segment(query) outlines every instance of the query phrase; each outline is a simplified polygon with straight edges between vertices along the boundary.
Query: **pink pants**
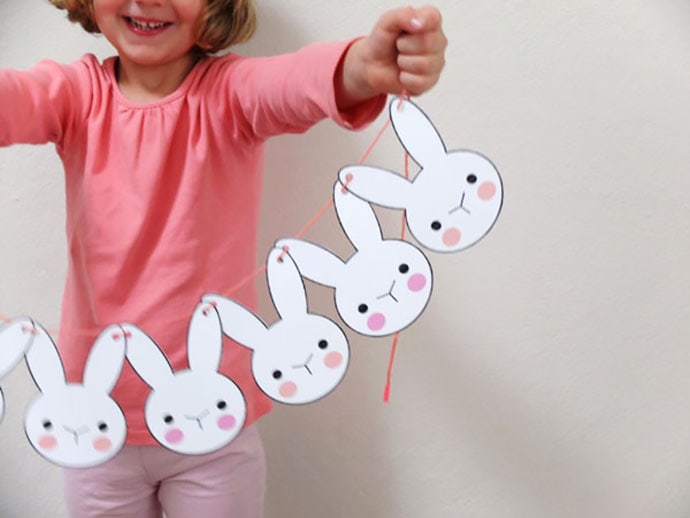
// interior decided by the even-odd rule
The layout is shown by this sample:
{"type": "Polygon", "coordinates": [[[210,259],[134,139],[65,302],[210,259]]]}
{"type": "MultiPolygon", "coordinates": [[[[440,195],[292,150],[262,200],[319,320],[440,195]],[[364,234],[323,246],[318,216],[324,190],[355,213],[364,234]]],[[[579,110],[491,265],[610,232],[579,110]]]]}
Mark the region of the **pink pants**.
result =
{"type": "Polygon", "coordinates": [[[255,425],[246,428],[229,446],[211,454],[196,456],[178,454],[157,446],[126,446],[111,460],[92,469],[64,469],[64,485],[67,508],[73,518],[109,517],[144,518],[159,518],[165,513],[166,518],[206,517],[211,518],[261,518],[263,514],[263,503],[265,487],[265,460],[262,442],[255,425]]]}

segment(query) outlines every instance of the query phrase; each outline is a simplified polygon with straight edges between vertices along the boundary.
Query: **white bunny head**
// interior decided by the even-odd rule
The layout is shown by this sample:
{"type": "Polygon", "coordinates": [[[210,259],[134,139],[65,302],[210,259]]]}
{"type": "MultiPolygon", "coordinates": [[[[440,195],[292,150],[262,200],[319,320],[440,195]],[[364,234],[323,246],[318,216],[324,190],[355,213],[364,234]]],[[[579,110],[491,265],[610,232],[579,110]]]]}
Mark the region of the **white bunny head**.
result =
{"type": "Polygon", "coordinates": [[[503,198],[503,188],[500,175],[490,160],[477,152],[466,150],[447,151],[443,140],[429,119],[412,101],[393,99],[390,104],[390,116],[395,131],[404,148],[421,168],[413,182],[396,173],[375,167],[359,165],[344,167],[338,176],[351,192],[377,205],[404,210],[410,232],[421,245],[436,252],[454,252],[470,247],[486,235],[492,228],[501,210],[503,198]]]}
{"type": "Polygon", "coordinates": [[[347,338],[340,328],[328,318],[308,312],[306,292],[301,276],[290,255],[279,249],[273,249],[269,254],[267,262],[267,273],[268,285],[274,305],[281,319],[268,327],[250,311],[232,300],[218,295],[205,295],[204,301],[215,304],[221,319],[223,331],[230,338],[252,350],[252,371],[256,383],[267,396],[279,402],[289,404],[301,404],[310,403],[322,398],[334,390],[342,380],[348,367],[350,354],[347,338]]]}
{"type": "Polygon", "coordinates": [[[357,251],[345,262],[331,252],[317,245],[297,239],[283,239],[276,242],[277,247],[288,251],[303,276],[317,283],[335,288],[335,306],[342,320],[353,330],[368,336],[384,336],[396,333],[413,323],[425,309],[431,296],[433,280],[431,266],[425,255],[416,247],[407,242],[396,239],[384,239],[376,216],[371,206],[365,201],[349,192],[340,182],[336,182],[334,189],[335,208],[342,228],[357,251]]]}
{"type": "MultiPolygon", "coordinates": [[[[19,364],[23,358],[32,341],[36,331],[33,323],[30,318],[23,317],[14,319],[0,326],[0,380],[19,364]]],[[[0,421],[3,420],[5,407],[3,394],[0,388],[0,421]]]]}
{"type": "Polygon", "coordinates": [[[83,384],[66,383],[64,370],[59,354],[51,337],[45,329],[36,324],[37,333],[26,355],[26,362],[33,378],[41,393],[30,404],[26,411],[24,423],[26,435],[37,452],[52,463],[69,468],[86,468],[98,465],[114,457],[124,444],[126,433],[126,424],[123,412],[109,394],[117,381],[124,362],[126,342],[123,330],[118,326],[109,326],[96,339],[89,354],[84,369],[83,384]]]}
{"type": "Polygon", "coordinates": [[[203,302],[197,306],[191,318],[188,334],[188,358],[189,368],[175,373],[163,353],[153,340],[137,327],[131,324],[121,324],[128,333],[127,359],[138,374],[152,389],[145,404],[145,419],[150,433],[165,448],[184,454],[203,454],[215,451],[230,443],[241,432],[246,416],[246,403],[242,392],[232,380],[218,372],[222,349],[222,335],[219,317],[213,305],[203,302]]]}

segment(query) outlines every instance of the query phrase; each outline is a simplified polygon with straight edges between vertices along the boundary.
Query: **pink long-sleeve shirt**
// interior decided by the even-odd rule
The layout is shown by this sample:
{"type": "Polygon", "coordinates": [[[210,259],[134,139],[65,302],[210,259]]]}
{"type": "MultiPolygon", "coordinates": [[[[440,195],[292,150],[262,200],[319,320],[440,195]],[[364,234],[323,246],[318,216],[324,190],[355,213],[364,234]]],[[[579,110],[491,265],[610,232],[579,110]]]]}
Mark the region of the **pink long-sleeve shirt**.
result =
{"type": "MultiPolygon", "coordinates": [[[[119,91],[115,75],[116,57],[101,63],[91,54],[70,66],[45,61],[26,71],[0,70],[0,147],[16,143],[54,143],[64,165],[67,208],[68,269],[64,292],[58,345],[69,382],[81,382],[85,360],[97,334],[110,323],[130,322],[139,326],[159,344],[175,370],[187,369],[186,338],[189,319],[204,292],[224,293],[251,308],[255,307],[256,297],[253,281],[234,293],[227,292],[257,269],[255,253],[265,139],[276,134],[305,131],[322,118],[330,117],[345,128],[360,128],[375,119],[386,101],[381,96],[341,113],[335,105],[334,73],[350,42],[316,44],[291,54],[265,58],[246,58],[231,54],[221,57],[207,57],[198,62],[177,90],[160,101],[142,104],[129,101],[119,91]]],[[[126,363],[112,394],[126,415],[129,444],[155,444],[145,425],[143,408],[150,389],[126,363]]],[[[238,383],[248,403],[247,426],[269,411],[272,405],[254,383],[250,367],[251,351],[229,341],[224,348],[220,371],[238,383]]]]}

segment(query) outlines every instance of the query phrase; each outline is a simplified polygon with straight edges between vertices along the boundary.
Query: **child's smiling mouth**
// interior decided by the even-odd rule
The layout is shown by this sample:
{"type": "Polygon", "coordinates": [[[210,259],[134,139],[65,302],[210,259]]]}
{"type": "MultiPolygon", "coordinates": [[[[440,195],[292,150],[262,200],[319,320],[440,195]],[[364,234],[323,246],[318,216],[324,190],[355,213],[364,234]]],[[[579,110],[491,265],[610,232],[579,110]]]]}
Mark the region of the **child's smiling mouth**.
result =
{"type": "Polygon", "coordinates": [[[138,33],[153,33],[158,32],[172,25],[172,22],[156,21],[152,20],[138,19],[124,15],[124,19],[129,27],[138,33]]]}

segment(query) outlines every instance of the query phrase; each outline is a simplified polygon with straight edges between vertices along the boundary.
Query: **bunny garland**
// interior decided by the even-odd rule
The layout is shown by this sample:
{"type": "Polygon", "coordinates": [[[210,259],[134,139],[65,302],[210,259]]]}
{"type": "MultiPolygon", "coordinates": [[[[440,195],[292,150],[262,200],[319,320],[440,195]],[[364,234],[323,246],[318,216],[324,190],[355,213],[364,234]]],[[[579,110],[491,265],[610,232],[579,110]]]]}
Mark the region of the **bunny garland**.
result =
{"type": "MultiPolygon", "coordinates": [[[[125,416],[110,395],[126,359],[151,390],[145,405],[145,421],[152,436],[164,447],[181,454],[199,455],[215,451],[231,442],[243,428],[247,412],[245,397],[234,381],[218,372],[223,354],[223,335],[252,350],[251,370],[256,383],[269,398],[291,406],[316,402],[333,392],[343,380],[351,360],[348,338],[336,322],[310,311],[303,278],[333,289],[335,307],[342,321],[356,333],[374,337],[395,336],[416,321],[428,306],[434,282],[431,264],[423,251],[405,240],[385,238],[371,204],[404,211],[407,228],[422,247],[439,253],[462,251],[478,242],[492,229],[502,208],[503,190],[500,174],[489,159],[471,150],[448,151],[440,135],[424,112],[408,99],[395,99],[389,105],[390,119],[398,139],[420,168],[414,180],[376,166],[354,165],[341,168],[333,189],[333,202],[340,225],[355,250],[346,261],[318,244],[295,238],[278,239],[267,257],[266,276],[271,299],[280,318],[269,326],[248,309],[221,294],[204,294],[192,313],[187,334],[188,370],[175,372],[159,346],[143,330],[128,322],[108,326],[96,339],[87,358],[82,383],[67,383],[58,351],[47,330],[27,317],[17,318],[0,326],[0,379],[25,358],[30,373],[41,393],[27,406],[24,422],[27,439],[41,456],[54,464],[74,468],[92,467],[111,459],[124,445],[126,434],[125,416]]],[[[0,422],[4,412],[4,398],[0,389],[0,422]]]]}
{"type": "Polygon", "coordinates": [[[343,261],[331,252],[312,243],[296,239],[283,239],[276,242],[276,247],[288,249],[303,276],[315,282],[335,288],[335,306],[342,320],[352,329],[364,335],[373,336],[386,336],[401,331],[415,321],[427,306],[432,290],[432,270],[427,258],[419,249],[405,241],[394,239],[384,239],[377,219],[370,204],[349,193],[348,189],[338,181],[334,186],[333,195],[336,212],[343,230],[357,251],[347,260],[343,261]]]}
{"type": "Polygon", "coordinates": [[[71,468],[93,467],[112,458],[124,444],[126,433],[125,417],[121,409],[109,395],[119,376],[125,359],[125,334],[120,326],[109,326],[97,338],[86,361],[83,384],[66,383],[64,368],[56,347],[48,332],[36,323],[35,328],[37,333],[26,353],[26,362],[31,375],[41,392],[29,405],[25,414],[24,425],[27,438],[38,453],[46,459],[58,465],[71,468]]]}
{"type": "Polygon", "coordinates": [[[421,168],[416,177],[411,181],[396,173],[375,167],[360,165],[345,167],[339,173],[340,179],[351,192],[374,204],[396,209],[403,209],[410,232],[422,246],[436,252],[454,252],[468,248],[484,237],[492,228],[501,210],[503,198],[502,178],[490,160],[477,152],[468,150],[448,151],[439,133],[421,109],[409,100],[393,99],[389,105],[390,117],[395,132],[403,147],[421,168]]]}
{"type": "Polygon", "coordinates": [[[281,319],[269,327],[250,311],[239,304],[222,296],[209,294],[203,297],[204,301],[214,304],[220,316],[223,331],[227,336],[253,351],[252,360],[252,372],[257,385],[269,397],[279,402],[289,404],[303,404],[317,401],[332,392],[343,379],[349,364],[350,351],[348,341],[342,330],[328,318],[308,312],[306,291],[299,271],[290,254],[276,248],[270,252],[267,262],[267,282],[274,305],[281,319]]]}
{"type": "Polygon", "coordinates": [[[222,336],[220,318],[214,305],[203,301],[196,308],[191,318],[188,334],[188,357],[189,369],[175,373],[159,347],[139,328],[130,324],[121,325],[128,336],[126,357],[138,374],[152,389],[145,406],[145,418],[147,426],[152,435],[162,446],[178,453],[198,455],[213,452],[230,443],[240,433],[246,417],[246,402],[241,390],[232,380],[218,372],[222,350],[222,336]]]}

